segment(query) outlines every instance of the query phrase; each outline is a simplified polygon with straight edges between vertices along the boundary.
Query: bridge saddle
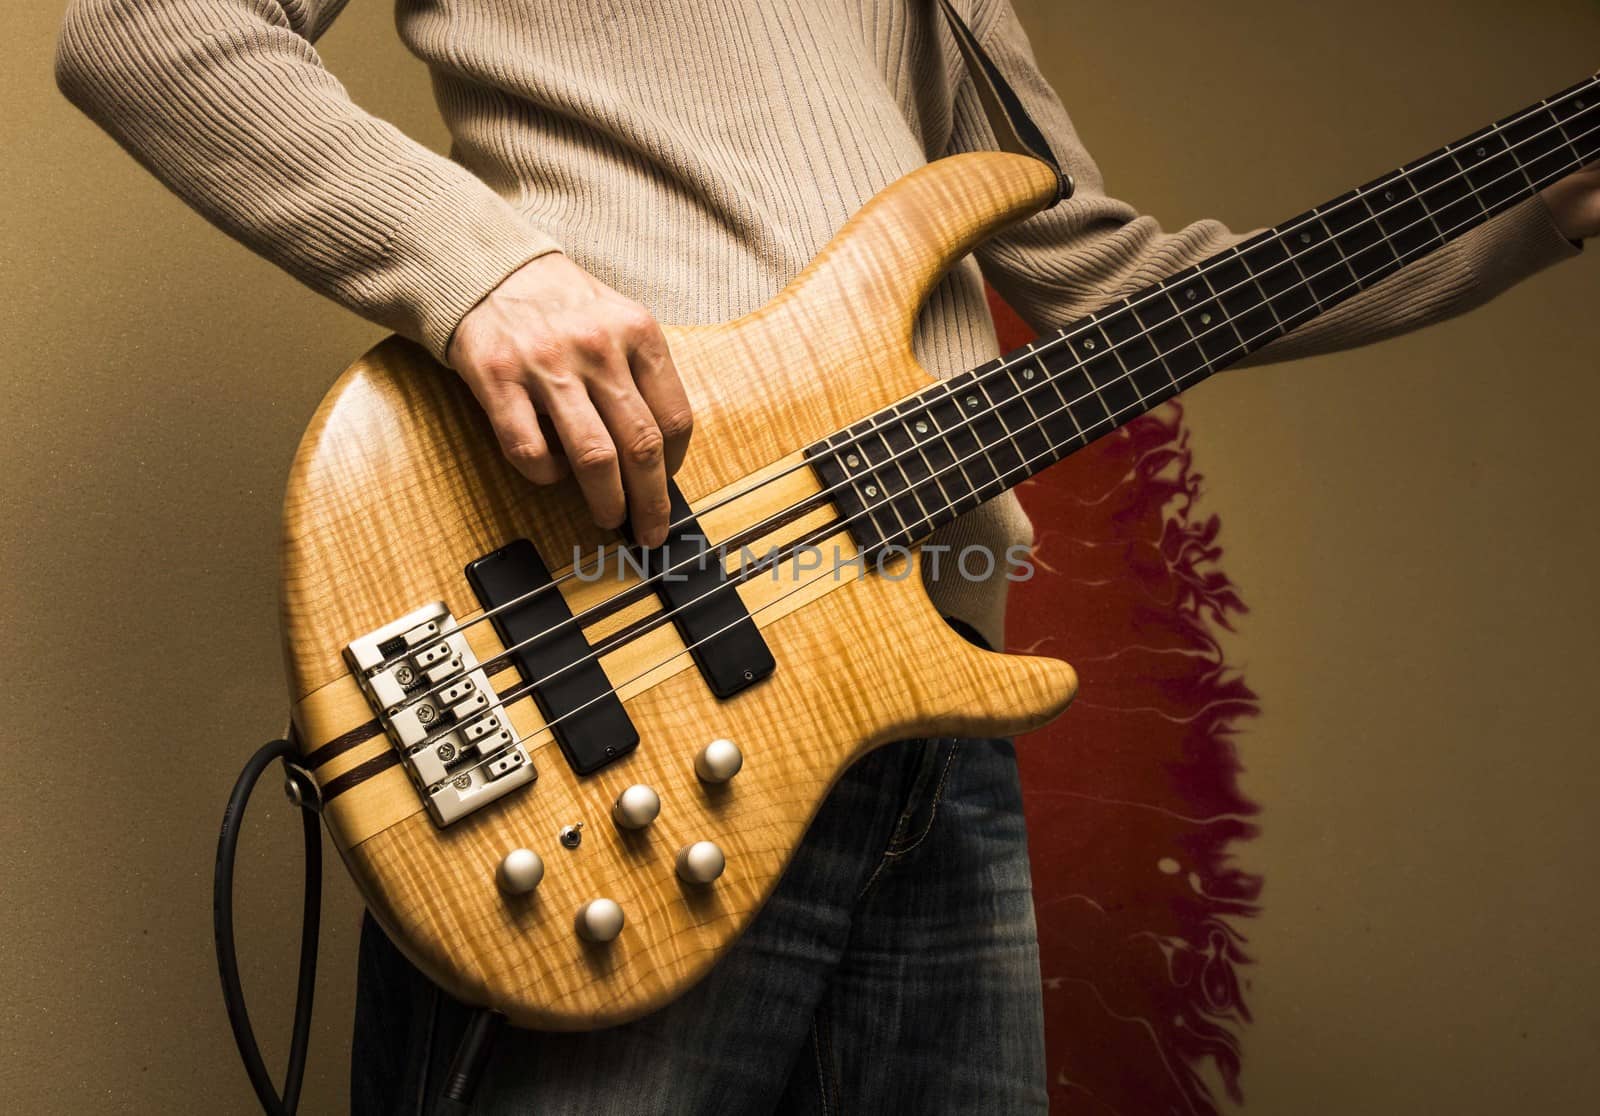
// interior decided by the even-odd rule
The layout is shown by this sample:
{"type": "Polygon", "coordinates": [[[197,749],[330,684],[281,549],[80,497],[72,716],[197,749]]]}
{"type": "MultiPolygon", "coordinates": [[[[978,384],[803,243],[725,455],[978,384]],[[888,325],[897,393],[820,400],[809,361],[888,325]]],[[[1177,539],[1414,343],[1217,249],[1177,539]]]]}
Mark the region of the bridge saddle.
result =
{"type": "Polygon", "coordinates": [[[349,643],[344,654],[362,690],[437,825],[445,826],[538,777],[526,749],[517,741],[496,694],[449,609],[437,601],[349,643]]]}

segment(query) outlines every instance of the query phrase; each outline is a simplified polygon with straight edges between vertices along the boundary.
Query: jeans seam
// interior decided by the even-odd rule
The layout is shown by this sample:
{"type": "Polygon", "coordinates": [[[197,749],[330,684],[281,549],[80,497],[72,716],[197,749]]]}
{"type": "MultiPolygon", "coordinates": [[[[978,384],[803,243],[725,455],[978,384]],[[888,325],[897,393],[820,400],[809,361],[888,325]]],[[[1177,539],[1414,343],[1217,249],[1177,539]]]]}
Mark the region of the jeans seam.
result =
{"type": "Polygon", "coordinates": [[[859,902],[870,890],[887,865],[892,854],[886,851],[869,877],[857,893],[855,897],[855,902],[859,902]]]}
{"type": "Polygon", "coordinates": [[[419,1059],[420,1063],[419,1078],[414,1112],[419,1116],[423,1113],[428,1100],[429,1081],[433,1058],[437,1022],[442,992],[429,980],[429,1016],[424,1035],[419,1059]]]}
{"type": "Polygon", "coordinates": [[[833,1104],[838,1092],[831,1042],[825,1043],[821,1014],[826,1008],[820,1004],[811,1024],[811,1036],[816,1070],[819,1106],[822,1116],[837,1115],[841,1110],[833,1104]],[[827,1057],[823,1058],[825,1045],[827,1057]],[[835,1071],[830,1074],[830,1067],[835,1071]]]}
{"type": "Polygon", "coordinates": [[[931,798],[928,819],[923,829],[911,843],[885,852],[885,859],[900,857],[914,850],[924,841],[932,829],[939,810],[953,763],[960,746],[959,741],[953,741],[938,783],[931,798]]]}
{"type": "Polygon", "coordinates": [[[897,846],[901,825],[915,808],[915,803],[907,807],[895,829],[894,834],[872,873],[855,895],[855,902],[859,902],[866,896],[886,867],[897,858],[915,849],[926,837],[931,830],[937,815],[956,753],[960,745],[958,740],[952,739],[950,749],[931,798],[928,819],[922,830],[909,845],[897,846]]]}

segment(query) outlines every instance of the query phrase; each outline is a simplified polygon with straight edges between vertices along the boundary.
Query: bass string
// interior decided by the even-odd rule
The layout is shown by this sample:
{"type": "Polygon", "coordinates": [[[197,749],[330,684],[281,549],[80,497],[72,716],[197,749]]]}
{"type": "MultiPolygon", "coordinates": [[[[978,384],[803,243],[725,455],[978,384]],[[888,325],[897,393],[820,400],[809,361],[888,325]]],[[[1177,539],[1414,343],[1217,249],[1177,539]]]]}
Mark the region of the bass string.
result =
{"type": "MultiPolygon", "coordinates": [[[[653,673],[744,622],[746,618],[742,617],[672,653],[573,709],[547,722],[533,732],[514,738],[512,745],[525,744],[542,735],[550,734],[550,738],[528,749],[530,757],[548,747],[553,741],[553,730],[555,726],[576,715],[600,700],[619,695],[619,691],[653,673]]],[[[610,647],[606,652],[593,652],[589,655],[581,657],[536,681],[522,683],[501,694],[496,695],[502,706],[530,696],[535,689],[575,666],[615,649],[610,647]]],[[[711,593],[731,585],[742,584],[748,577],[741,566],[741,572],[728,582],[688,602],[676,609],[655,614],[642,628],[629,636],[630,641],[648,633],[671,619],[678,612],[690,607],[711,593]]],[[[859,564],[857,560],[839,563],[786,591],[772,600],[749,611],[752,617],[773,607],[829,576],[836,576],[842,566],[859,564]]],[[[846,531],[851,523],[888,502],[886,498],[850,516],[837,520],[826,526],[826,532],[818,541],[835,536],[846,531]]],[[[1019,471],[1025,472],[1033,463],[1054,453],[1060,447],[1053,447],[1012,467],[1003,476],[1007,477],[1019,471]]],[[[1135,410],[1141,404],[1131,404],[1093,425],[1090,429],[1109,423],[1114,427],[1118,418],[1124,411],[1135,410]]],[[[1377,269],[1341,288],[1340,293],[1353,287],[1358,287],[1368,278],[1383,269],[1377,269]]],[[[492,756],[483,759],[451,777],[457,777],[463,773],[477,770],[492,760],[492,756]]],[[[947,472],[985,450],[980,450],[942,469],[939,473],[947,472]]],[[[920,487],[931,482],[937,473],[913,486],[920,487]]],[[[1251,339],[1256,340],[1270,335],[1271,331],[1264,331],[1251,339]]],[[[766,559],[753,566],[757,575],[766,559]]],[[[1196,383],[1205,376],[1190,373],[1196,383]]],[[[1065,405],[1045,417],[1051,417],[1065,409],[1065,405]]],[[[898,499],[907,493],[903,492],[891,498],[898,499]]],[[[1472,222],[1463,222],[1458,228],[1467,226],[1472,222]]],[[[1002,476],[996,476],[996,484],[1002,480],[1002,476]]],[[[783,556],[778,556],[776,560],[782,562],[783,556]]]]}
{"type": "MultiPolygon", "coordinates": [[[[461,622],[442,633],[440,638],[445,638],[493,616],[502,611],[517,606],[582,573],[584,562],[589,561],[586,557],[576,562],[571,570],[549,583],[531,590],[480,614],[470,620],[461,622]]],[[[917,413],[950,398],[954,385],[947,385],[943,396],[929,399],[901,415],[892,416],[881,425],[876,425],[830,451],[833,455],[860,445],[862,441],[888,428],[891,423],[917,413]]],[[[999,375],[1022,361],[1049,351],[1056,346],[1066,342],[1093,323],[1087,323],[1079,330],[1062,334],[1043,345],[1038,346],[1016,360],[1001,362],[972,383],[980,387],[986,379],[999,375]]],[[[731,493],[709,506],[695,511],[692,515],[703,515],[745,496],[811,463],[803,460],[769,476],[744,489],[731,493]]],[[[1585,106],[1583,111],[1575,114],[1565,122],[1558,122],[1514,144],[1510,144],[1494,155],[1508,153],[1570,123],[1574,122],[1591,110],[1585,106]]],[[[1384,215],[1412,200],[1414,195],[1393,204],[1385,209],[1374,212],[1372,216],[1350,226],[1346,232],[1377,221],[1384,215]]],[[[1409,174],[1428,166],[1450,154],[1449,149],[1444,149],[1402,173],[1409,174]]],[[[1504,122],[1506,126],[1511,126],[1527,118],[1548,104],[1547,100],[1504,122]]],[[[1290,252],[1286,259],[1260,272],[1264,276],[1277,268],[1292,265],[1302,253],[1290,252]]],[[[1315,209],[1299,224],[1292,222],[1275,231],[1286,234],[1315,219],[1317,215],[1315,209]]],[[[1113,344],[1106,352],[1114,351],[1118,345],[1129,344],[1145,336],[1150,331],[1142,331],[1113,344]]],[[[1163,291],[1154,291],[1138,299],[1129,301],[1123,309],[1135,308],[1163,291]]],[[[1218,299],[1260,277],[1258,275],[1215,294],[1218,299]]],[[[1378,189],[1382,182],[1354,191],[1351,199],[1364,198],[1366,193],[1378,189]]],[[[605,547],[600,547],[591,557],[599,559],[596,569],[603,569],[607,553],[605,547]]],[[[1569,91],[1567,95],[1574,95],[1582,89],[1593,86],[1600,80],[1599,75],[1569,91]]],[[[1214,266],[1228,261],[1219,259],[1200,265],[1196,276],[1204,276],[1208,266],[1214,266]]],[[[1485,186],[1473,188],[1469,191],[1473,195],[1511,175],[1501,176],[1485,186]]],[[[691,520],[687,518],[668,525],[669,531],[687,524],[691,520]]],[[[398,655],[381,663],[376,669],[382,669],[399,660],[398,655]]],[[[614,550],[626,550],[626,544],[619,544],[614,550]]],[[[1580,134],[1579,139],[1586,138],[1590,133],[1580,134]]],[[[983,413],[974,417],[982,418],[983,413]]],[[[1414,222],[1408,228],[1420,222],[1414,222]]]]}
{"type": "MultiPolygon", "coordinates": [[[[614,599],[609,597],[606,601],[556,623],[505,648],[498,654],[481,665],[486,669],[497,662],[507,666],[510,661],[508,656],[574,625],[582,626],[599,618],[595,615],[614,599]]],[[[1158,353],[1155,358],[1138,365],[1073,399],[1068,402],[1057,390],[1057,396],[1063,398],[1061,406],[1034,421],[1033,428],[1038,426],[1072,407],[1093,397],[1107,387],[1132,379],[1136,374],[1161,362],[1163,358],[1158,353]]],[[[988,408],[968,413],[964,420],[939,433],[945,435],[953,431],[965,429],[994,414],[1002,407],[1008,405],[1015,399],[1023,399],[1031,392],[1047,386],[1055,386],[1051,373],[1047,372],[1043,380],[1020,390],[1016,395],[988,408]]],[[[893,501],[914,493],[924,485],[994,448],[990,446],[968,455],[939,470],[923,480],[918,481],[902,491],[891,494],[877,503],[863,508],[861,515],[878,509],[893,501]]],[[[655,584],[668,576],[704,559],[705,553],[701,552],[684,559],[629,587],[628,592],[635,592],[641,588],[655,584]]],[[[484,613],[470,621],[458,625],[456,630],[461,630],[506,608],[512,607],[524,600],[574,575],[577,570],[577,566],[573,571],[569,571],[563,578],[534,590],[484,613]]],[[[760,533],[770,525],[776,524],[801,506],[796,504],[770,514],[764,519],[742,530],[741,534],[760,533]]],[[[1223,311],[1217,323],[1193,335],[1191,341],[1197,341],[1224,328],[1234,326],[1237,318],[1223,311]]],[[[881,470],[914,452],[922,451],[923,443],[915,442],[905,449],[892,454],[873,467],[873,471],[881,470]]],[[[807,501],[813,501],[830,495],[856,482],[859,478],[847,478],[806,497],[807,501]]],[[[1473,188],[1470,192],[1475,195],[1521,172],[1520,168],[1501,175],[1480,187],[1473,188]]],[[[412,701],[422,700],[454,683],[452,678],[410,697],[412,701]]],[[[1093,422],[1082,433],[1087,444],[1089,431],[1095,430],[1109,420],[1115,426],[1117,417],[1130,408],[1122,408],[1113,416],[1093,422]]],[[[1347,262],[1342,257],[1339,261],[1304,278],[1307,283],[1341,266],[1347,266],[1347,262]]],[[[1341,296],[1353,286],[1358,288],[1369,278],[1384,269],[1380,267],[1340,289],[1336,294],[1341,296]]],[[[1432,219],[1428,214],[1397,230],[1395,236],[1432,219]]],[[[534,684],[542,685],[572,666],[580,665],[585,659],[579,659],[534,684]]],[[[1459,224],[1440,236],[1447,237],[1474,224],[1475,217],[1459,224]]],[[[1106,353],[1114,352],[1117,347],[1130,343],[1145,334],[1133,335],[1107,348],[1106,353]]],[[[935,507],[935,513],[948,511],[956,507],[957,501],[947,501],[944,505],[935,507]]],[[[1240,344],[1246,346],[1271,335],[1270,331],[1265,331],[1240,344]]],[[[1041,346],[1024,358],[1020,358],[1015,364],[1044,352],[1048,346],[1041,346]]],[[[1578,135],[1579,140],[1585,139],[1596,131],[1600,131],[1598,127],[1578,135]]],[[[679,609],[691,607],[702,598],[698,597],[682,605],[679,609]]],[[[1218,298],[1232,290],[1246,285],[1247,281],[1218,294],[1218,298]]],[[[749,487],[748,492],[757,491],[765,482],[749,487]]],[[[841,452],[853,443],[841,444],[837,452],[841,452]]],[[[1130,406],[1142,406],[1144,402],[1142,392],[1139,404],[1130,406]]],[[[1046,456],[1060,447],[1053,447],[1051,451],[1037,457],[1046,456]]],[[[871,431],[862,434],[862,438],[871,436],[871,431]]],[[[1270,297],[1262,305],[1271,305],[1270,297]]],[[[676,610],[666,614],[668,618],[675,614],[676,610]]],[[[701,596],[708,596],[714,589],[701,596]]],[[[603,569],[603,563],[596,569],[603,569]]],[[[1285,263],[1292,261],[1292,256],[1285,263]]],[[[1032,407],[1030,402],[1029,407],[1031,413],[1032,407]]],[[[917,502],[921,504],[920,497],[917,502]]]]}
{"type": "MultiPolygon", "coordinates": [[[[580,574],[590,557],[598,559],[595,570],[603,570],[608,553],[603,545],[592,554],[576,562],[571,570],[547,583],[483,612],[444,631],[439,638],[446,638],[509,609],[527,602],[580,574]]],[[[943,393],[929,398],[900,414],[892,416],[833,448],[828,455],[834,457],[852,448],[859,448],[863,441],[880,433],[895,423],[951,399],[956,386],[947,380],[943,385],[943,393]]],[[[1077,329],[1063,332],[1041,345],[1030,347],[1027,353],[1008,361],[1002,361],[962,389],[982,385],[1021,363],[1054,350],[1093,326],[1094,322],[1086,322],[1077,329]]],[[[807,460],[793,464],[746,487],[724,496],[709,506],[693,511],[690,517],[669,524],[669,532],[690,522],[693,517],[707,514],[753,493],[815,462],[807,460]]],[[[1289,250],[1285,259],[1244,280],[1214,294],[1214,298],[1218,300],[1283,267],[1297,266],[1296,260],[1313,249],[1289,250]]],[[[1585,106],[1582,110],[1504,148],[1490,157],[1512,152],[1595,111],[1593,106],[1585,106]]],[[[1348,226],[1346,233],[1378,222],[1385,215],[1417,198],[1415,194],[1373,212],[1371,216],[1348,226]]],[[[1317,219],[1317,210],[1312,210],[1305,216],[1273,230],[1282,236],[1293,232],[1317,219]]],[[[1438,162],[1451,154],[1451,149],[1447,147],[1401,173],[1408,175],[1438,162]]],[[[1214,258],[1197,266],[1196,276],[1203,279],[1208,271],[1235,258],[1235,253],[1224,253],[1226,258],[1214,258]]],[[[1509,127],[1529,118],[1548,104],[1548,100],[1521,112],[1495,128],[1509,127]]],[[[1135,309],[1165,292],[1163,280],[1158,289],[1126,302],[1122,309],[1135,309]]],[[[1520,165],[1515,170],[1499,176],[1482,187],[1471,187],[1469,194],[1475,197],[1483,190],[1519,173],[1525,173],[1520,165]]],[[[1151,330],[1142,330],[1108,346],[1106,353],[1144,338],[1151,330]]],[[[1386,184],[1381,180],[1371,185],[1357,189],[1348,200],[1362,200],[1386,184]]],[[[1573,88],[1565,95],[1574,96],[1582,90],[1600,85],[1600,74],[1573,88]]],[[[381,662],[375,669],[386,669],[402,656],[395,656],[381,662]]],[[[1129,378],[1132,372],[1107,382],[1106,387],[1129,378]]],[[[1414,220],[1398,232],[1403,232],[1424,222],[1414,220]]],[[[1577,140],[1585,139],[1594,132],[1594,128],[1578,135],[1577,140]]],[[[628,544],[619,544],[611,552],[625,551],[628,544]]],[[[974,420],[987,417],[988,411],[973,415],[974,420]]],[[[1385,234],[1385,241],[1392,241],[1391,234],[1385,234]]],[[[1465,178],[1466,172],[1461,170],[1458,177],[1465,178]]],[[[662,571],[663,575],[674,571],[670,569],[662,571]]],[[[1569,147],[1577,141],[1568,139],[1569,147]]]]}

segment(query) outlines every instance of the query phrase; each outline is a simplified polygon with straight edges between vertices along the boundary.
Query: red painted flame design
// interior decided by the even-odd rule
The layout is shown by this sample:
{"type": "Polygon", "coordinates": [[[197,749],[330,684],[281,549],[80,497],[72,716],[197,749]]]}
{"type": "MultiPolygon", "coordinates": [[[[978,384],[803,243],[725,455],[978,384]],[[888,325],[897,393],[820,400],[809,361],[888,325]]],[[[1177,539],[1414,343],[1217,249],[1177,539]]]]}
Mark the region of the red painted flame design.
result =
{"type": "MultiPolygon", "coordinates": [[[[1018,491],[1037,529],[1035,579],[1013,586],[1008,639],[1012,650],[1053,655],[1073,663],[1082,678],[1079,696],[1064,718],[1019,742],[1042,954],[1052,1103],[1064,1112],[1118,1114],[1217,1113],[1212,1082],[1240,1101],[1240,1028],[1250,1019],[1239,970],[1249,961],[1238,920],[1255,914],[1262,881],[1231,864],[1234,843],[1254,837],[1256,807],[1239,792],[1232,733],[1240,720],[1258,715],[1257,698],[1225,661],[1215,634],[1246,608],[1220,566],[1219,521],[1194,511],[1203,478],[1196,472],[1180,404],[1170,403],[1082,451],[1018,491]]],[[[1004,348],[1027,341],[1027,328],[1004,304],[992,299],[1004,348]]]]}

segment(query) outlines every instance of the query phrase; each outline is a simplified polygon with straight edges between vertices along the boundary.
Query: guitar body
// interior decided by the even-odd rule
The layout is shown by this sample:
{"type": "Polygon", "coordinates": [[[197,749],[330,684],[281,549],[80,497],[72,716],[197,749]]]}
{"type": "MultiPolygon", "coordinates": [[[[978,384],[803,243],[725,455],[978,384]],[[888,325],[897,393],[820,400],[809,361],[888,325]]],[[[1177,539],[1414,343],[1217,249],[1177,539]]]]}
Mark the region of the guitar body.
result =
{"type": "MultiPolygon", "coordinates": [[[[788,563],[737,588],[777,663],[771,676],[728,699],[714,697],[671,624],[635,638],[599,660],[641,738],[635,751],[588,776],[574,774],[529,697],[505,706],[539,773],[536,781],[441,829],[429,816],[342,655],[348,643],[432,601],[444,601],[459,622],[482,612],[462,569],[517,537],[531,540],[555,575],[617,539],[593,525],[573,483],[537,489],[503,462],[484,416],[457,378],[407,342],[388,339],[343,374],[316,412],[294,461],[284,507],[283,624],[299,746],[324,798],[324,819],[368,906],[403,952],[453,996],[500,1011],[517,1025],[566,1031],[618,1024],[664,1005],[705,974],[765,902],[831,786],[866,751],[893,740],[938,735],[1002,735],[1035,728],[1063,710],[1076,688],[1071,668],[1055,660],[988,653],[964,641],[943,622],[926,597],[912,557],[891,570],[819,578],[788,563]],[[585,901],[604,896],[619,902],[627,921],[616,940],[596,946],[574,934],[574,914],[585,901]],[[714,840],[726,854],[726,872],[709,886],[682,884],[673,869],[678,849],[698,840],[714,840]],[[547,870],[533,894],[509,899],[495,885],[500,858],[519,846],[537,851],[547,870]],[[624,832],[611,823],[611,806],[623,788],[642,782],[660,793],[661,815],[648,829],[624,832]],[[711,787],[696,778],[692,760],[711,738],[736,740],[745,758],[737,778],[711,787]],[[566,849],[557,834],[581,822],[581,843],[566,849]]],[[[696,414],[696,433],[676,483],[696,510],[713,544],[822,489],[799,450],[932,382],[911,354],[912,323],[921,303],[946,269],[996,228],[1034,213],[1052,201],[1058,182],[1040,162],[1007,154],[971,154],[938,162],[897,182],[862,210],[806,271],[766,307],[734,323],[666,331],[696,414]]],[[[626,585],[610,577],[559,584],[575,614],[626,585]]],[[[643,600],[585,631],[591,643],[660,608],[643,600]]],[[[837,517],[821,508],[752,547],[757,551],[837,517]]],[[[489,623],[466,629],[480,662],[503,650],[489,623]]],[[[490,676],[502,693],[520,680],[508,666],[490,676]]],[[[852,548],[842,532],[827,544],[852,548]]]]}

